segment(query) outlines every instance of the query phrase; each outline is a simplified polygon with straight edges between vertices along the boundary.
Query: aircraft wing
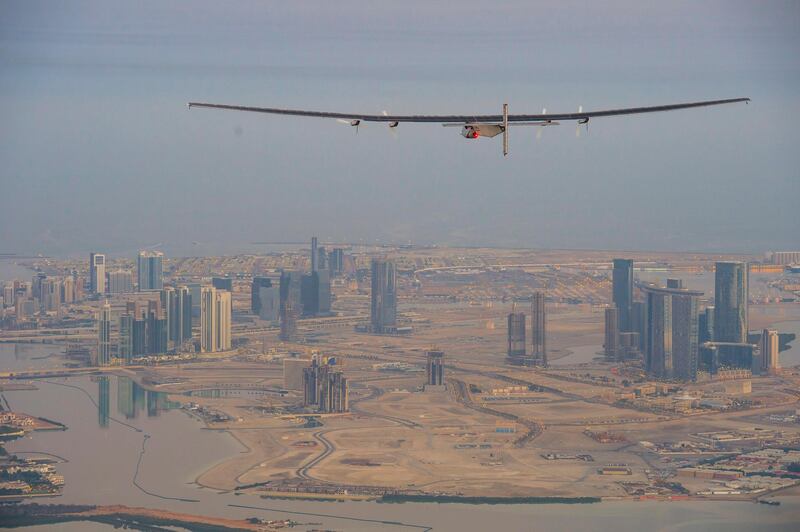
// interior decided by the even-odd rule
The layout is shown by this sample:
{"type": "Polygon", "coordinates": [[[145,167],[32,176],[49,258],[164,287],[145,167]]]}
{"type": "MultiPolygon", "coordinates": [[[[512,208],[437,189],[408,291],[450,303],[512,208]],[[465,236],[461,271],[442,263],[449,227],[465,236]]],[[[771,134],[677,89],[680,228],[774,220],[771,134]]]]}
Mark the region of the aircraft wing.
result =
{"type": "MultiPolygon", "coordinates": [[[[505,120],[503,114],[487,115],[401,115],[330,112],[262,107],[256,107],[196,102],[189,102],[188,107],[193,107],[255,112],[271,114],[364,121],[364,122],[407,123],[501,123],[505,120]]],[[[590,118],[659,112],[726,104],[744,102],[749,102],[750,98],[736,98],[732,99],[712,100],[646,107],[637,107],[583,112],[563,113],[531,114],[507,114],[507,122],[523,122],[583,120],[590,118]]]]}

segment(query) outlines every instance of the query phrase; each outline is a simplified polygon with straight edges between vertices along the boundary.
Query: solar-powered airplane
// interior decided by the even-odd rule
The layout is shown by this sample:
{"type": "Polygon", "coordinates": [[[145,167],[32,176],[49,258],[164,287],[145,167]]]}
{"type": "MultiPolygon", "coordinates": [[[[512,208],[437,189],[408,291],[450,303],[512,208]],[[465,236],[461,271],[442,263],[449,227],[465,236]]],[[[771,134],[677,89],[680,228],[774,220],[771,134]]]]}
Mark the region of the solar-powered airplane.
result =
{"type": "Polygon", "coordinates": [[[352,113],[310,111],[290,109],[254,107],[196,102],[188,103],[189,108],[196,107],[255,112],[284,115],[336,119],[357,128],[363,122],[373,122],[384,123],[390,128],[395,128],[401,123],[440,123],[445,127],[461,127],[461,135],[468,139],[473,139],[503,135],[503,155],[508,155],[509,126],[533,126],[542,127],[559,125],[563,121],[576,121],[578,125],[588,124],[590,118],[668,111],[743,102],[749,102],[751,98],[735,98],[731,99],[701,101],[657,106],[615,109],[584,112],[580,106],[576,113],[559,113],[547,114],[546,109],[540,114],[508,114],[508,104],[503,104],[502,114],[496,115],[390,115],[385,112],[380,115],[352,113]]]}

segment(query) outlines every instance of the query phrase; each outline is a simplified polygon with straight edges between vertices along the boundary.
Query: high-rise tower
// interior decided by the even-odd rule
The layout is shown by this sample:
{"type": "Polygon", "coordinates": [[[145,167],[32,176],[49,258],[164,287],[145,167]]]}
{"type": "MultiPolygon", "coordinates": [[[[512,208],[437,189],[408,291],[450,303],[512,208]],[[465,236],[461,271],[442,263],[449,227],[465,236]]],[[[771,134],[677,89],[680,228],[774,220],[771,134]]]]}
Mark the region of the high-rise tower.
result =
{"type": "Polygon", "coordinates": [[[170,347],[179,347],[187,340],[191,339],[192,333],[191,315],[192,299],[190,289],[186,286],[179,286],[178,288],[168,287],[161,291],[161,303],[165,313],[167,321],[168,339],[170,347]]]}
{"type": "Polygon", "coordinates": [[[260,315],[262,303],[260,297],[260,287],[268,288],[272,287],[272,282],[270,278],[261,276],[254,276],[251,285],[251,311],[253,314],[260,315]]]}
{"type": "Polygon", "coordinates": [[[94,294],[103,294],[105,291],[106,280],[105,267],[105,254],[94,253],[90,253],[89,262],[89,270],[90,292],[94,294]]]}
{"type": "Polygon", "coordinates": [[[280,308],[280,329],[279,338],[283,341],[293,341],[296,339],[297,329],[297,320],[298,312],[295,308],[295,304],[293,299],[288,299],[280,308]]]}
{"type": "Polygon", "coordinates": [[[319,262],[318,247],[318,240],[315,235],[311,240],[311,271],[314,272],[318,271],[319,262]]]}
{"type": "Polygon", "coordinates": [[[152,290],[161,290],[163,287],[163,253],[156,251],[150,251],[147,250],[139,252],[137,259],[137,278],[139,291],[152,290]]]}
{"type": "Polygon", "coordinates": [[[647,343],[645,353],[645,371],[653,377],[660,379],[676,379],[684,381],[696,381],[698,362],[698,301],[703,292],[679,288],[661,288],[654,286],[644,288],[647,299],[647,343]]]}
{"type": "Polygon", "coordinates": [[[607,359],[615,360],[617,358],[619,351],[619,336],[618,313],[618,309],[612,306],[605,309],[604,317],[605,331],[603,348],[604,346],[604,353],[607,359]]]}
{"type": "Polygon", "coordinates": [[[507,355],[511,364],[525,364],[526,351],[525,328],[526,330],[525,313],[513,311],[507,316],[508,335],[508,339],[507,355]]]}
{"type": "Polygon", "coordinates": [[[748,268],[747,263],[739,262],[716,262],[715,269],[714,339],[718,342],[725,342],[742,343],[747,342],[748,322],[748,268]]]}
{"type": "Polygon", "coordinates": [[[546,311],[545,296],[544,292],[538,291],[532,295],[531,316],[531,320],[532,356],[534,365],[546,367],[548,364],[546,346],[546,311]]]}
{"type": "Polygon", "coordinates": [[[231,293],[211,287],[204,287],[201,291],[201,352],[215,352],[229,350],[231,346],[231,293]]]}
{"type": "Polygon", "coordinates": [[[444,384],[444,351],[433,349],[426,352],[426,385],[435,386],[440,386],[444,384]]]}
{"type": "Polygon", "coordinates": [[[111,306],[106,302],[99,311],[97,320],[98,326],[98,339],[97,362],[97,366],[109,366],[111,359],[111,319],[112,315],[111,306]]]}
{"type": "Polygon", "coordinates": [[[619,330],[622,332],[632,332],[632,323],[631,316],[633,300],[633,260],[629,259],[613,259],[612,288],[612,297],[614,305],[618,310],[619,322],[619,330]]]}
{"type": "Polygon", "coordinates": [[[396,272],[394,261],[379,259],[372,259],[371,266],[371,330],[375,333],[387,333],[396,327],[397,317],[396,272]]]}
{"type": "Polygon", "coordinates": [[[779,367],[779,337],[777,329],[763,329],[760,342],[760,349],[761,373],[771,373],[776,371],[779,367]]]}
{"type": "Polygon", "coordinates": [[[336,277],[344,273],[344,250],[340,248],[334,248],[330,253],[328,261],[330,273],[331,277],[336,277]]]}

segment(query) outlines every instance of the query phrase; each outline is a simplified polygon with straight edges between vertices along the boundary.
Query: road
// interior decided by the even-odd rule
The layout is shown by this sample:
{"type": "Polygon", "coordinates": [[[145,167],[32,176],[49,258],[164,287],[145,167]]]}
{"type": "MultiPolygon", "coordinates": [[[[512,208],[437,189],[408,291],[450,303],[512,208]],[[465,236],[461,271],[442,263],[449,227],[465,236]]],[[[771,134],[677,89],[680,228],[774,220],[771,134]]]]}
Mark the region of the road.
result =
{"type": "Polygon", "coordinates": [[[309,475],[310,469],[314,467],[332,454],[335,449],[334,445],[325,437],[326,433],[341,429],[331,429],[329,430],[324,430],[313,433],[313,437],[323,445],[324,449],[322,453],[301,467],[296,470],[296,475],[305,480],[325,482],[309,475]]]}

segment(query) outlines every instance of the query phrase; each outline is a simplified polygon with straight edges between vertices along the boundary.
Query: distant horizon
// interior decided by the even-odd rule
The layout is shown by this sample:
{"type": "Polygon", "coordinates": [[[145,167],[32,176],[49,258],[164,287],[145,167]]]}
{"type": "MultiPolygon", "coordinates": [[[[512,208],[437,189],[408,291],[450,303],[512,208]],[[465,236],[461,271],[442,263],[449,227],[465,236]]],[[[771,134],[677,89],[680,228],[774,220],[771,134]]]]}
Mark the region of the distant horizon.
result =
{"type": "MultiPolygon", "coordinates": [[[[578,252],[631,254],[642,253],[665,254],[688,254],[718,256],[756,256],[764,258],[771,253],[777,252],[796,251],[792,249],[774,249],[759,251],[715,251],[684,249],[645,249],[584,248],[549,247],[484,245],[485,244],[465,245],[455,245],[434,243],[418,244],[384,242],[360,243],[331,240],[327,241],[319,240],[319,246],[334,245],[346,248],[358,247],[371,248],[385,247],[388,251],[406,247],[417,250],[424,249],[479,249],[544,252],[578,252]]],[[[181,258],[247,255],[266,255],[281,252],[277,249],[266,251],[254,249],[243,249],[248,246],[255,248],[263,245],[253,243],[241,244],[242,248],[238,251],[233,250],[222,253],[211,252],[199,254],[171,253],[164,247],[141,247],[132,252],[120,252],[100,247],[92,248],[84,251],[61,254],[29,254],[13,252],[0,252],[0,260],[32,260],[42,258],[65,259],[76,259],[93,252],[105,254],[108,258],[115,259],[129,257],[134,260],[139,251],[151,250],[163,252],[166,260],[181,258]]],[[[310,236],[307,244],[300,241],[285,243],[272,243],[265,245],[271,248],[280,248],[288,250],[306,250],[310,245],[310,236]]]]}
{"type": "Polygon", "coordinates": [[[0,211],[0,248],[27,254],[68,255],[94,248],[124,253],[163,242],[171,255],[191,255],[191,242],[210,243],[201,255],[248,248],[246,243],[326,230],[321,239],[353,239],[552,249],[700,250],[712,253],[752,253],[797,247],[800,222],[795,198],[800,197],[800,137],[795,118],[800,115],[799,4],[795,2],[674,2],[652,5],[623,0],[598,5],[582,2],[489,4],[465,0],[455,10],[443,5],[375,6],[354,0],[333,5],[297,3],[144,2],[77,0],[64,5],[40,0],[0,3],[0,161],[0,189],[5,200],[0,211]],[[592,119],[588,129],[569,124],[543,129],[519,127],[510,132],[510,155],[503,159],[500,138],[464,139],[455,128],[401,123],[394,136],[378,123],[355,130],[334,121],[186,108],[187,101],[392,114],[498,113],[505,102],[512,112],[569,112],[750,96],[752,103],[633,116],[592,119]]]}

